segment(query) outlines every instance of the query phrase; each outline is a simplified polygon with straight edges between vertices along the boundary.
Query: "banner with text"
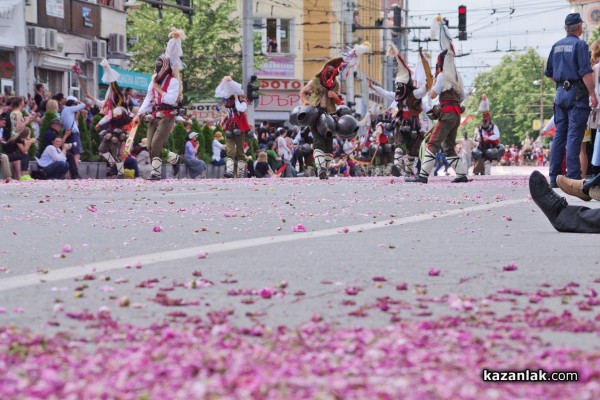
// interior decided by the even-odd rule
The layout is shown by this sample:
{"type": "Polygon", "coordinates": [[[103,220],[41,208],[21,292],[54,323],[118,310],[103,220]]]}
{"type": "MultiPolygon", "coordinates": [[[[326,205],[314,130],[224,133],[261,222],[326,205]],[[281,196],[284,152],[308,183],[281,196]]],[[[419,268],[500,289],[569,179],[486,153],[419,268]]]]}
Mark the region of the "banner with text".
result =
{"type": "Polygon", "coordinates": [[[293,107],[299,104],[300,100],[299,92],[304,85],[302,81],[298,80],[278,80],[260,79],[260,95],[256,109],[258,111],[291,111],[293,107]]]}
{"type": "Polygon", "coordinates": [[[23,47],[27,45],[25,33],[25,19],[24,2],[21,0],[4,0],[0,2],[0,46],[12,48],[15,46],[21,46],[23,47]]]}

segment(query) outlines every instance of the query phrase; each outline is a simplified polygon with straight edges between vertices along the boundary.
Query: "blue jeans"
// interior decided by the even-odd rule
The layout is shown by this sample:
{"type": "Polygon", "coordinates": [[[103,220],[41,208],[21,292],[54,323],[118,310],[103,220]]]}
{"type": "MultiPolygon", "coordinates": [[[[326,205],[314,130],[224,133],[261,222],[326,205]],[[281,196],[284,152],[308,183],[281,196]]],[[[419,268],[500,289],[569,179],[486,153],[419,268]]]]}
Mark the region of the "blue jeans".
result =
{"type": "Polygon", "coordinates": [[[549,174],[551,183],[555,183],[557,176],[562,174],[562,161],[566,152],[567,177],[573,179],[581,179],[581,168],[579,158],[580,149],[587,123],[590,111],[588,104],[588,96],[581,100],[576,100],[577,88],[573,87],[567,91],[560,86],[557,90],[554,107],[555,133],[551,148],[550,159],[550,167],[549,174]]]}
{"type": "Polygon", "coordinates": [[[440,152],[439,151],[436,155],[436,159],[437,165],[434,171],[434,176],[437,176],[439,169],[441,169],[442,165],[444,166],[446,173],[449,166],[449,164],[444,153],[440,152]]]}
{"type": "Polygon", "coordinates": [[[47,166],[42,168],[46,174],[48,179],[63,179],[65,175],[69,168],[67,161],[56,161],[51,164],[47,166]]]}

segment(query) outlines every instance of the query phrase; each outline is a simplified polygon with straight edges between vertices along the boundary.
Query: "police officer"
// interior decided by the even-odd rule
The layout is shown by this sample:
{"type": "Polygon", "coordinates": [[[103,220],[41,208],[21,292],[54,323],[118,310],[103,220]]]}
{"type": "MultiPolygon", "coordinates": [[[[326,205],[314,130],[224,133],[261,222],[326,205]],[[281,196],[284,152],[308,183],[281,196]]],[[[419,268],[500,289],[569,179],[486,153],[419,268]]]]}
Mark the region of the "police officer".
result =
{"type": "MultiPolygon", "coordinates": [[[[579,13],[570,13],[565,20],[565,28],[567,36],[554,44],[548,58],[544,74],[554,80],[556,84],[556,93],[554,105],[554,115],[556,127],[554,139],[552,143],[550,161],[550,186],[557,188],[556,177],[562,173],[562,160],[566,151],[567,177],[574,179],[581,179],[581,168],[579,158],[580,147],[590,111],[589,94],[594,92],[594,85],[588,47],[586,43],[578,38],[583,32],[581,17],[579,13]]],[[[596,97],[592,96],[591,104],[592,108],[596,108],[598,104],[596,97]]]]}

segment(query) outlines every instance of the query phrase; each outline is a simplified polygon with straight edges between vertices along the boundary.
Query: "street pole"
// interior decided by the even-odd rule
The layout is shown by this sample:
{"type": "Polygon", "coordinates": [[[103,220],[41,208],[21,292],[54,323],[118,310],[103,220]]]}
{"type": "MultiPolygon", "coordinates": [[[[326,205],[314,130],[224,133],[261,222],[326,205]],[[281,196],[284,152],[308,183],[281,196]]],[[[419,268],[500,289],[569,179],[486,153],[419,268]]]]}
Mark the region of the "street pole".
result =
{"type": "Polygon", "coordinates": [[[542,68],[542,72],[540,82],[541,93],[540,104],[540,130],[544,128],[544,72],[542,68]]]}
{"type": "MultiPolygon", "coordinates": [[[[354,18],[353,14],[353,10],[351,6],[353,4],[351,1],[347,0],[346,5],[346,36],[345,41],[347,47],[352,47],[353,37],[352,27],[354,18]]],[[[346,80],[346,103],[355,101],[354,88],[354,75],[352,71],[351,72],[346,80]]]]}
{"type": "MultiPolygon", "coordinates": [[[[253,44],[253,28],[252,5],[252,0],[243,0],[242,31],[242,52],[243,84],[243,88],[247,88],[250,81],[250,77],[254,74],[253,65],[253,55],[254,51],[253,44]]],[[[246,112],[249,124],[254,130],[255,120],[255,114],[253,105],[248,107],[246,112]]]]}

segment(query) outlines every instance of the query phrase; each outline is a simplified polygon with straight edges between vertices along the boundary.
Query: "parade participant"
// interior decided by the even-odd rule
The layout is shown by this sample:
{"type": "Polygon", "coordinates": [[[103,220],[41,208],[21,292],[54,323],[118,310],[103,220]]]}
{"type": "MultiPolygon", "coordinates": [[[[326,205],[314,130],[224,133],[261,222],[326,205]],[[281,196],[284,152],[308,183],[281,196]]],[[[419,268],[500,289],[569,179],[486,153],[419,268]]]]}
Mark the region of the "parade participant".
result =
{"type": "Polygon", "coordinates": [[[89,95],[87,95],[100,109],[104,117],[96,124],[95,129],[99,130],[105,127],[99,135],[101,141],[98,150],[100,154],[104,157],[109,164],[111,168],[116,168],[117,174],[117,178],[122,178],[124,173],[124,164],[121,156],[122,152],[122,147],[127,138],[125,127],[132,121],[132,115],[129,109],[127,100],[117,82],[120,76],[116,71],[111,68],[109,61],[103,58],[101,65],[104,70],[102,78],[102,82],[109,85],[107,92],[103,101],[96,99],[89,95]]]}
{"type": "MultiPolygon", "coordinates": [[[[421,127],[419,115],[423,109],[421,100],[427,95],[427,80],[422,80],[417,88],[412,78],[412,73],[396,47],[392,43],[386,55],[395,56],[398,70],[395,80],[395,92],[387,91],[368,80],[369,87],[372,91],[385,99],[395,101],[389,107],[398,109],[393,115],[393,121],[389,126],[394,132],[394,164],[391,168],[391,174],[395,176],[405,175],[412,176],[412,167],[416,158],[424,136],[421,127]]],[[[421,67],[429,69],[428,64],[421,59],[421,67]]]]}
{"type": "Polygon", "coordinates": [[[478,143],[477,147],[472,150],[472,157],[475,162],[473,174],[490,175],[491,171],[491,163],[501,159],[505,152],[504,146],[501,145],[499,139],[500,135],[499,128],[491,121],[490,106],[489,101],[485,95],[482,95],[479,108],[479,111],[483,113],[482,122],[475,130],[474,140],[478,143]]]}
{"type": "MultiPolygon", "coordinates": [[[[600,233],[600,208],[591,209],[583,206],[572,206],[568,204],[565,198],[560,196],[552,189],[544,176],[538,171],[534,171],[531,175],[529,181],[529,186],[531,197],[537,205],[544,213],[555,229],[560,232],[583,233],[600,233]]],[[[567,183],[574,188],[579,187],[580,193],[587,193],[586,196],[600,200],[600,182],[577,180],[572,180],[566,177],[566,182],[561,182],[563,176],[559,175],[556,180],[561,188],[565,187],[562,183],[567,183]]],[[[575,189],[570,194],[575,194],[575,189]]]]}
{"type": "Polygon", "coordinates": [[[421,168],[419,174],[415,177],[405,177],[405,181],[427,183],[429,175],[435,163],[435,155],[441,147],[450,165],[456,171],[456,178],[451,182],[455,183],[468,182],[466,166],[460,160],[455,149],[456,136],[460,121],[460,116],[462,112],[461,102],[466,97],[461,77],[458,73],[454,61],[455,55],[454,50],[446,21],[438,15],[434,20],[434,25],[432,29],[432,37],[439,33],[440,46],[442,51],[439,55],[436,68],[436,79],[430,93],[432,100],[439,96],[440,105],[439,118],[425,147],[421,161],[421,168]]]}
{"type": "Polygon", "coordinates": [[[222,98],[221,103],[224,107],[224,114],[220,124],[225,131],[227,155],[226,162],[226,171],[224,175],[226,178],[243,177],[247,168],[246,159],[244,152],[244,144],[246,137],[251,131],[252,128],[249,123],[246,112],[249,101],[244,95],[242,85],[237,82],[230,76],[225,76],[215,91],[215,97],[222,98]]]}
{"type": "Polygon", "coordinates": [[[303,104],[316,107],[314,121],[310,126],[313,138],[313,155],[317,169],[317,173],[320,179],[328,179],[328,170],[333,157],[334,119],[330,116],[336,114],[336,105],[342,105],[343,102],[340,91],[340,86],[337,78],[343,62],[343,58],[339,57],[330,60],[326,63],[316,77],[309,81],[300,92],[300,99],[303,104]],[[310,101],[306,98],[310,95],[310,101]]]}
{"type": "MultiPolygon", "coordinates": [[[[147,131],[148,150],[152,158],[151,164],[153,169],[149,180],[160,180],[162,166],[161,153],[173,129],[178,111],[177,107],[181,84],[180,80],[176,78],[177,71],[183,66],[180,59],[181,53],[181,41],[185,36],[181,31],[173,37],[173,28],[167,48],[167,54],[160,55],[156,60],[154,73],[145,98],[133,121],[133,125],[139,124],[140,116],[144,115],[149,124],[147,131]]],[[[172,152],[168,152],[168,160],[173,168],[173,175],[177,176],[179,169],[179,156],[172,152]]]]}
{"type": "MultiPolygon", "coordinates": [[[[551,187],[557,187],[556,178],[562,171],[562,162],[566,152],[567,177],[574,179],[581,179],[581,169],[579,155],[584,132],[590,111],[590,93],[594,93],[594,86],[592,69],[588,57],[589,51],[586,42],[577,38],[583,33],[582,20],[579,13],[570,13],[565,20],[565,29],[567,36],[554,44],[548,57],[544,74],[554,80],[557,86],[554,107],[555,133],[550,154],[550,183],[551,187]]],[[[591,96],[591,107],[595,109],[598,105],[597,96],[591,96]]]]}

